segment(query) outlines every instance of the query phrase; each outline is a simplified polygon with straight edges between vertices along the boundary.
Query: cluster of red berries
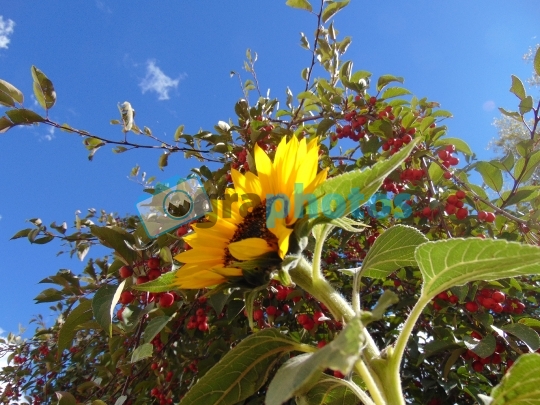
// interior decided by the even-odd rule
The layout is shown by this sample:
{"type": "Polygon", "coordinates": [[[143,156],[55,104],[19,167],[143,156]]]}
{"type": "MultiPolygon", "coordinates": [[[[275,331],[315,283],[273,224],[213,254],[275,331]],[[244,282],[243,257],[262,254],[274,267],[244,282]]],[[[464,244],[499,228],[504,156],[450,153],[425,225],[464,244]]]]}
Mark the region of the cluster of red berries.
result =
{"type": "Polygon", "coordinates": [[[403,182],[409,182],[413,184],[417,183],[423,180],[426,175],[426,173],[423,169],[407,168],[400,173],[400,180],[403,182]]]}
{"type": "MultiPolygon", "coordinates": [[[[386,141],[382,146],[382,151],[390,151],[391,156],[392,155],[398,152],[403,146],[408,144],[412,141],[413,137],[416,132],[416,128],[411,128],[407,130],[402,127],[395,138],[391,138],[386,141]]],[[[380,118],[380,112],[379,115],[380,118]]]]}
{"type": "Polygon", "coordinates": [[[457,219],[461,220],[466,219],[469,213],[468,209],[464,207],[464,200],[467,194],[463,190],[459,190],[454,194],[452,194],[446,198],[445,212],[449,215],[455,214],[457,219]]]}
{"type": "Polygon", "coordinates": [[[484,288],[477,293],[474,301],[468,302],[465,304],[465,308],[470,312],[477,312],[482,307],[488,310],[490,310],[496,313],[503,313],[522,314],[525,309],[525,305],[517,299],[509,298],[502,291],[484,288]]]}
{"type": "MultiPolygon", "coordinates": [[[[164,392],[157,387],[153,387],[149,394],[159,400],[159,404],[162,405],[166,405],[171,404],[173,403],[173,399],[164,392]]],[[[168,372],[171,374],[172,376],[172,372],[168,372]]]]}
{"type": "Polygon", "coordinates": [[[454,145],[447,145],[442,149],[437,152],[438,157],[442,160],[442,163],[444,167],[448,168],[451,166],[455,166],[459,164],[459,159],[453,155],[456,151],[456,149],[454,145]]]}
{"type": "Polygon", "coordinates": [[[297,315],[297,320],[300,325],[307,331],[311,331],[317,326],[323,323],[328,319],[322,311],[315,311],[312,315],[305,313],[297,315]]]}
{"type": "Polygon", "coordinates": [[[381,188],[385,191],[387,192],[391,192],[395,194],[399,194],[404,188],[404,186],[400,184],[395,183],[392,179],[388,177],[384,179],[383,184],[381,188]]]}
{"type": "Polygon", "coordinates": [[[195,315],[191,316],[186,326],[188,330],[193,330],[197,329],[203,332],[207,332],[209,329],[207,313],[204,308],[198,308],[195,315]]]}
{"type": "Polygon", "coordinates": [[[495,221],[496,217],[494,213],[490,212],[482,211],[478,211],[478,220],[481,221],[491,223],[495,221]]]}
{"type": "Polygon", "coordinates": [[[27,358],[22,356],[15,355],[13,358],[13,362],[18,365],[25,363],[27,360],[27,358]]]}
{"type": "Polygon", "coordinates": [[[363,130],[363,126],[368,122],[368,118],[364,115],[358,114],[356,110],[354,110],[349,112],[344,115],[344,119],[351,123],[341,127],[337,127],[336,131],[336,135],[333,140],[341,139],[345,138],[349,138],[354,141],[358,141],[366,135],[365,131],[363,130]]]}
{"type": "MultiPolygon", "coordinates": [[[[502,359],[501,354],[503,354],[506,350],[505,346],[501,343],[497,341],[496,346],[493,354],[484,358],[482,358],[474,352],[470,350],[462,354],[463,360],[472,360],[471,365],[474,371],[478,372],[482,372],[486,365],[499,365],[502,363],[502,359]]],[[[479,332],[475,331],[471,332],[471,337],[477,340],[481,340],[482,336],[479,332]]],[[[508,358],[505,362],[507,369],[511,367],[514,361],[508,358]]]]}

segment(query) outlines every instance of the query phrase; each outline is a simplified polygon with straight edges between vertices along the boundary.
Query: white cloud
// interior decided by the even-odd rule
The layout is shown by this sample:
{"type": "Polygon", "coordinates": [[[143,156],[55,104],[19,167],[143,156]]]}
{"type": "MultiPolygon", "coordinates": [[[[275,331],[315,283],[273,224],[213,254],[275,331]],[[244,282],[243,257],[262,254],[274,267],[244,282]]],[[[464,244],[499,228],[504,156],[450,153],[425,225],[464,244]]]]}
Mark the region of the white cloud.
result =
{"type": "Polygon", "coordinates": [[[14,21],[10,19],[4,20],[3,16],[0,15],[0,49],[5,48],[3,49],[7,49],[10,41],[10,35],[12,35],[14,31],[15,22],[14,21]]]}
{"type": "Polygon", "coordinates": [[[108,5],[106,5],[104,1],[98,0],[96,0],[96,5],[99,10],[105,13],[110,14],[112,13],[112,11],[108,5]]]}
{"type": "Polygon", "coordinates": [[[494,101],[493,100],[489,100],[485,102],[484,102],[482,107],[484,111],[491,111],[495,109],[496,107],[496,105],[494,101]]]}
{"type": "MultiPolygon", "coordinates": [[[[3,331],[0,327],[0,336],[3,332],[3,331]]],[[[1,221],[3,217],[1,216],[3,215],[0,215],[0,219],[1,221]]]]}
{"type": "Polygon", "coordinates": [[[40,139],[40,141],[50,141],[54,139],[55,137],[54,132],[55,134],[55,128],[51,126],[49,126],[46,131],[47,132],[46,134],[41,136],[40,139]]]}
{"type": "Polygon", "coordinates": [[[169,91],[174,88],[177,88],[180,81],[186,75],[180,75],[177,79],[173,79],[166,75],[156,64],[154,60],[147,60],[147,67],[146,76],[139,84],[143,94],[149,91],[157,92],[159,100],[169,100],[169,91]]]}

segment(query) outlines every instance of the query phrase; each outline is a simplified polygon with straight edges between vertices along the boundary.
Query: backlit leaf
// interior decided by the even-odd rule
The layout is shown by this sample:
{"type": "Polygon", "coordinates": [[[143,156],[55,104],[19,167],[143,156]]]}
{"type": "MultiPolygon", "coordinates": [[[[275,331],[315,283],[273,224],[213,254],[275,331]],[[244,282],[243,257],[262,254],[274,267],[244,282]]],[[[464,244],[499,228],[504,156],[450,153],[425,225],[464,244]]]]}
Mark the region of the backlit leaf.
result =
{"type": "Polygon", "coordinates": [[[501,191],[503,183],[503,178],[501,170],[488,162],[481,161],[476,164],[475,169],[480,173],[485,184],[494,190],[501,191]]]}
{"type": "Polygon", "coordinates": [[[24,97],[22,92],[14,86],[6,81],[0,79],[0,92],[6,93],[8,95],[14,100],[21,104],[23,103],[24,97]]]}
{"type": "Polygon", "coordinates": [[[93,319],[92,304],[92,300],[85,300],[80,302],[78,306],[73,309],[69,314],[62,325],[58,335],[58,340],[57,344],[58,348],[57,357],[59,358],[64,350],[70,348],[76,331],[75,328],[81,324],[89,321],[93,319]]]}
{"type": "Polygon", "coordinates": [[[131,363],[135,363],[136,362],[152,356],[153,352],[153,345],[150,343],[144,343],[133,351],[131,358],[131,363]]]}
{"type": "Polygon", "coordinates": [[[294,8],[303,9],[308,11],[312,11],[312,7],[310,3],[306,0],[287,0],[285,5],[287,5],[294,8]]]}
{"type": "Polygon", "coordinates": [[[422,291],[423,297],[431,297],[454,286],[459,286],[471,281],[483,280],[488,281],[531,274],[540,274],[540,247],[501,240],[470,238],[465,239],[464,238],[428,242],[418,247],[415,254],[419,266],[424,280],[422,291]]]}
{"type": "Polygon", "coordinates": [[[126,281],[124,279],[118,286],[112,285],[104,285],[96,292],[92,300],[92,308],[95,319],[108,334],[112,337],[112,321],[114,309],[118,302],[126,281]]]}
{"type": "Polygon", "coordinates": [[[53,107],[56,101],[56,93],[53,84],[45,74],[40,70],[34,66],[31,66],[31,71],[34,82],[34,93],[37,100],[42,107],[47,110],[53,107]]]}
{"type": "Polygon", "coordinates": [[[409,266],[416,266],[416,261],[414,253],[417,247],[428,240],[422,233],[415,228],[402,225],[397,225],[388,229],[378,237],[365,258],[362,266],[361,275],[365,277],[378,278],[385,278],[394,271],[402,267],[409,266]]]}
{"type": "Polygon", "coordinates": [[[519,78],[514,75],[511,76],[512,81],[512,85],[511,86],[510,91],[514,94],[520,99],[522,100],[526,97],[526,93],[525,88],[522,82],[519,78]]]}

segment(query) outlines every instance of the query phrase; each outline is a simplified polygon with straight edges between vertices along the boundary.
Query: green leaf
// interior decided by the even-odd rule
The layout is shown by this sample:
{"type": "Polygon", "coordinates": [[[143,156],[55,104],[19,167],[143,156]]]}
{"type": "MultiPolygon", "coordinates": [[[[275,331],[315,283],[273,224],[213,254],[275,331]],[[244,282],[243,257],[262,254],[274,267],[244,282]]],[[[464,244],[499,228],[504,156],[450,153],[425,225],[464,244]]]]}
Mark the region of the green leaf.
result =
{"type": "Polygon", "coordinates": [[[158,164],[159,169],[162,170],[168,165],[168,160],[170,153],[165,152],[159,157],[158,164]]]}
{"type": "Polygon", "coordinates": [[[518,323],[528,326],[532,328],[540,329],[540,320],[533,318],[523,318],[519,319],[518,323]]]}
{"type": "Polygon", "coordinates": [[[325,118],[319,122],[317,128],[317,136],[324,136],[329,129],[336,123],[333,119],[325,118]]]}
{"type": "MultiPolygon", "coordinates": [[[[171,290],[177,288],[176,277],[176,272],[169,272],[162,275],[158,278],[149,282],[143,284],[137,285],[133,285],[132,288],[136,290],[157,293],[162,292],[166,292],[171,290]]],[[[177,270],[181,272],[181,269],[177,270]]]]}
{"type": "Polygon", "coordinates": [[[34,82],[34,93],[37,100],[42,107],[47,110],[53,107],[56,101],[56,93],[53,84],[43,72],[34,66],[32,66],[31,71],[34,82]]]}
{"type": "Polygon", "coordinates": [[[496,348],[496,340],[494,336],[488,333],[483,339],[479,341],[469,336],[468,336],[463,340],[467,348],[475,353],[482,358],[486,358],[492,355],[496,348]]]}
{"type": "Polygon", "coordinates": [[[303,395],[297,398],[297,405],[358,405],[358,397],[355,395],[354,390],[358,390],[357,383],[333,377],[325,375],[318,381],[314,387],[303,395]],[[350,387],[354,385],[357,387],[350,387]]]}
{"type": "Polygon", "coordinates": [[[530,96],[526,96],[523,100],[522,99],[519,105],[520,114],[522,115],[526,114],[532,110],[533,108],[533,98],[529,95],[530,96]]]}
{"type": "Polygon", "coordinates": [[[540,338],[537,332],[533,329],[523,324],[519,323],[505,325],[500,327],[503,331],[512,335],[523,341],[533,352],[540,348],[540,338]]]}
{"type": "Polygon", "coordinates": [[[504,115],[514,119],[521,122],[521,116],[519,113],[511,111],[508,111],[503,108],[499,107],[499,111],[504,115]]]}
{"type": "Polygon", "coordinates": [[[104,285],[96,292],[92,300],[92,308],[95,319],[108,334],[110,336],[112,336],[112,319],[115,306],[118,302],[126,281],[124,279],[118,286],[110,285],[104,285]]]}
{"type": "Polygon", "coordinates": [[[442,178],[444,174],[444,172],[440,166],[436,162],[432,162],[429,164],[428,173],[429,177],[433,182],[434,184],[438,184],[439,182],[442,178]]]}
{"type": "Polygon", "coordinates": [[[27,237],[29,233],[33,230],[32,228],[28,228],[17,232],[17,233],[10,238],[10,240],[12,240],[20,238],[27,237]]]}
{"type": "Polygon", "coordinates": [[[500,207],[503,202],[505,202],[505,207],[509,207],[515,204],[532,200],[540,195],[540,186],[525,186],[519,188],[513,192],[510,190],[506,191],[501,194],[501,198],[497,200],[495,204],[500,207]]]}
{"type": "Polygon", "coordinates": [[[23,93],[14,86],[6,81],[0,79],[0,92],[7,94],[10,97],[14,100],[21,104],[23,103],[23,99],[24,99],[23,93]]]}
{"type": "Polygon", "coordinates": [[[354,318],[349,322],[344,330],[329,344],[313,353],[308,353],[296,356],[285,362],[277,372],[274,378],[269,384],[265,403],[267,405],[280,405],[295,395],[307,392],[316,384],[322,371],[327,368],[338,370],[344,374],[348,374],[352,369],[355,362],[359,358],[364,340],[362,333],[362,324],[359,318],[354,318]]]}
{"type": "Polygon", "coordinates": [[[287,0],[285,4],[293,8],[303,9],[311,12],[312,11],[312,7],[310,3],[306,0],[287,0]]]}
{"type": "Polygon", "coordinates": [[[386,99],[395,97],[405,95],[411,94],[412,93],[408,90],[402,87],[391,87],[386,89],[383,93],[381,97],[382,99],[386,99]]]}
{"type": "Polygon", "coordinates": [[[263,330],[250,336],[242,341],[231,350],[190,389],[180,403],[182,405],[233,405],[244,400],[256,392],[266,381],[271,371],[283,355],[297,349],[297,344],[283,335],[275,328],[263,330]]]}
{"type": "Polygon", "coordinates": [[[388,159],[380,161],[371,167],[367,168],[362,171],[358,170],[352,171],[339,176],[333,177],[317,187],[313,193],[315,200],[310,202],[307,208],[308,213],[315,213],[317,214],[325,212],[319,208],[321,203],[326,206],[324,196],[336,202],[334,213],[339,213],[341,217],[345,216],[356,209],[368,200],[380,187],[386,177],[406,159],[420,138],[417,138],[388,159]],[[341,196],[342,202],[335,201],[341,196]]]}
{"type": "Polygon", "coordinates": [[[45,119],[31,110],[23,109],[17,109],[11,110],[6,111],[6,114],[12,122],[16,125],[25,125],[32,124],[45,121],[45,119]]]}
{"type": "Polygon", "coordinates": [[[444,240],[429,242],[419,246],[416,250],[415,255],[424,280],[422,291],[423,297],[431,297],[454,286],[459,286],[471,281],[483,280],[488,281],[531,274],[540,274],[540,247],[533,246],[501,240],[471,238],[465,239],[459,238],[449,240],[444,240]]]}
{"type": "Polygon", "coordinates": [[[135,237],[120,227],[113,226],[99,227],[91,224],[90,229],[91,233],[99,239],[104,246],[114,249],[117,254],[128,264],[130,265],[137,260],[137,253],[133,250],[129,248],[127,244],[131,246],[135,244],[135,237]]]}
{"type": "Polygon", "coordinates": [[[403,77],[399,77],[391,75],[383,75],[379,77],[377,84],[377,90],[379,91],[389,83],[392,82],[396,82],[403,83],[404,81],[403,77]]]}
{"type": "Polygon", "coordinates": [[[502,188],[503,182],[503,178],[501,170],[488,162],[481,161],[476,164],[475,169],[480,173],[485,184],[494,190],[499,192],[502,188]]]}
{"type": "Polygon", "coordinates": [[[454,115],[450,112],[446,110],[437,110],[431,113],[432,118],[433,117],[437,117],[452,118],[453,116],[454,115]]]}
{"type": "Polygon", "coordinates": [[[403,225],[397,225],[388,229],[379,236],[369,251],[363,262],[360,275],[367,277],[384,279],[392,272],[402,267],[409,266],[416,266],[415,249],[420,245],[429,240],[419,231],[415,228],[403,225]]]}
{"type": "Polygon", "coordinates": [[[540,354],[535,353],[531,353],[520,356],[515,363],[504,376],[499,384],[492,389],[491,396],[485,404],[494,405],[540,405],[540,354]]]}
{"type": "Polygon", "coordinates": [[[141,360],[151,357],[153,353],[153,345],[150,343],[144,343],[135,349],[132,354],[131,359],[131,363],[134,363],[141,360]]]}
{"type": "Polygon", "coordinates": [[[78,403],[77,402],[74,396],[68,392],[59,391],[55,392],[58,400],[58,405],[75,405],[78,403]]]}
{"type": "Polygon", "coordinates": [[[84,300],[79,303],[79,305],[71,311],[65,320],[59,331],[57,345],[58,349],[57,354],[57,359],[61,356],[63,351],[71,347],[76,331],[76,327],[93,319],[92,304],[92,300],[84,300]]]}
{"type": "Polygon", "coordinates": [[[519,158],[516,163],[514,169],[514,176],[516,179],[519,178],[521,182],[527,181],[533,175],[537,168],[540,164],[540,150],[538,150],[529,157],[528,163],[524,157],[519,158]],[[525,168],[525,163],[527,163],[527,167],[525,168]]]}
{"type": "Polygon", "coordinates": [[[0,105],[2,105],[8,107],[15,107],[15,102],[11,96],[1,91],[1,87],[0,90],[0,105]]]}
{"type": "Polygon", "coordinates": [[[44,290],[33,299],[38,303],[52,302],[61,301],[64,297],[62,293],[58,290],[53,288],[49,288],[44,290]]]}
{"type": "Polygon", "coordinates": [[[323,10],[322,15],[322,19],[325,24],[330,18],[331,18],[338,12],[349,4],[350,0],[343,0],[343,1],[336,2],[338,1],[331,2],[327,2],[329,3],[327,7],[323,10]]]}
{"type": "Polygon", "coordinates": [[[387,121],[383,120],[375,120],[377,121],[373,121],[368,124],[368,131],[374,134],[388,139],[393,138],[393,128],[391,123],[387,121]]]}
{"type": "Polygon", "coordinates": [[[522,100],[526,97],[526,93],[525,88],[522,82],[519,78],[514,75],[511,75],[512,83],[510,90],[513,94],[514,94],[521,100],[522,100]]]}
{"type": "Polygon", "coordinates": [[[144,331],[144,341],[149,344],[155,336],[163,329],[172,318],[168,316],[160,316],[155,318],[154,318],[149,322],[144,331]]]}
{"type": "Polygon", "coordinates": [[[14,126],[15,126],[8,118],[4,117],[0,117],[0,134],[3,133],[7,132],[8,130],[14,126]]]}
{"type": "Polygon", "coordinates": [[[439,138],[432,144],[436,147],[438,147],[448,145],[454,145],[458,151],[459,151],[466,155],[471,156],[473,155],[473,152],[469,146],[464,140],[457,138],[439,138]]]}

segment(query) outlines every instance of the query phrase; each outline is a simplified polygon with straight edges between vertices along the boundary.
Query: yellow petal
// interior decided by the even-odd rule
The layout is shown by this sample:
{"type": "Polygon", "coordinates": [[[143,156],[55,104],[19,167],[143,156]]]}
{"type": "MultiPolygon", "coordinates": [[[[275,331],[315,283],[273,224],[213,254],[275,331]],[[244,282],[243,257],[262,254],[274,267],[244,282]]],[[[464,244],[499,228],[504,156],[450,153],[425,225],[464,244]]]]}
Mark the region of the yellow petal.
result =
{"type": "Polygon", "coordinates": [[[223,249],[208,247],[203,248],[194,249],[183,252],[179,254],[174,257],[177,261],[184,263],[213,263],[218,264],[222,262],[223,260],[224,253],[223,249]]]}
{"type": "Polygon", "coordinates": [[[275,194],[273,185],[273,181],[276,181],[273,177],[273,168],[272,163],[265,151],[256,144],[254,150],[257,171],[262,190],[261,195],[262,198],[265,199],[267,194],[275,194]]]}
{"type": "Polygon", "coordinates": [[[232,256],[238,260],[252,260],[257,258],[265,254],[277,250],[269,245],[264,239],[258,238],[248,238],[236,242],[230,243],[228,248],[232,256]]]}
{"type": "Polygon", "coordinates": [[[243,274],[242,270],[238,268],[229,268],[223,267],[219,268],[216,267],[212,268],[212,271],[223,276],[227,277],[242,276],[243,274]]]}

